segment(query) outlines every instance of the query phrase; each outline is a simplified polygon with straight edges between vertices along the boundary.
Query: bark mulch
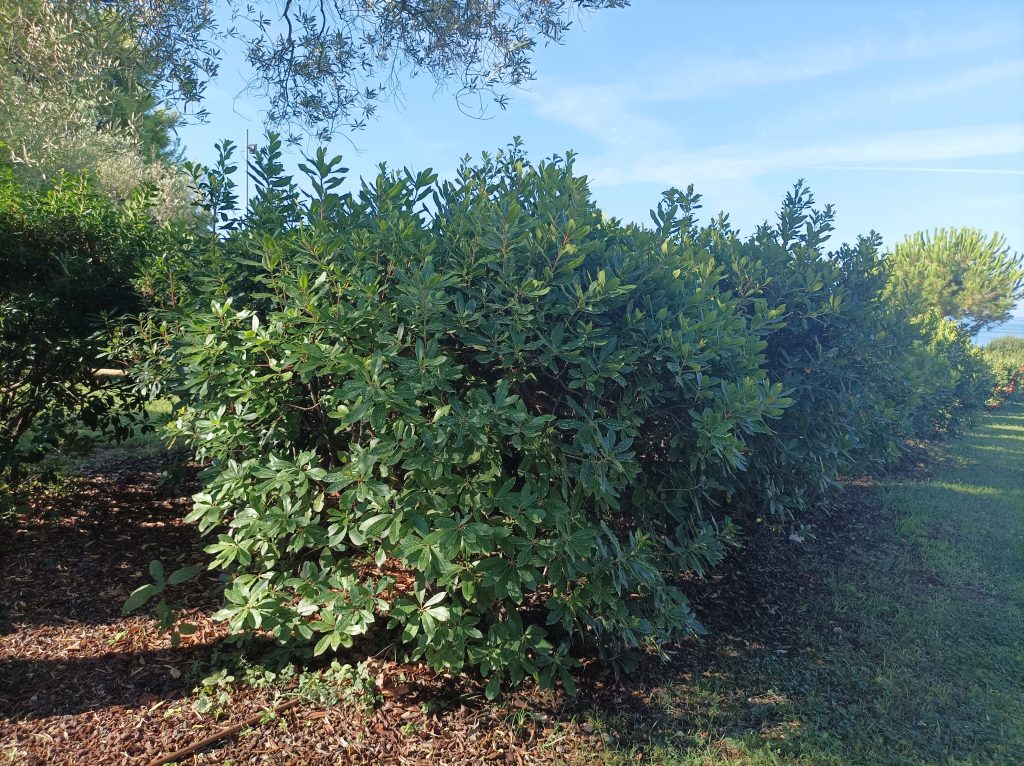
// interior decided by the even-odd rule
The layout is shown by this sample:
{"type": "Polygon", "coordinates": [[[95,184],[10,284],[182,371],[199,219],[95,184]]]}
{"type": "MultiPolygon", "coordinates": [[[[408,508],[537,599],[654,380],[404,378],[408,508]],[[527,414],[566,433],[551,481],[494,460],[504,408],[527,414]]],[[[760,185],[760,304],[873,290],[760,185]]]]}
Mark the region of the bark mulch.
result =
{"type": "MultiPolygon", "coordinates": [[[[694,604],[711,632],[710,638],[677,648],[669,666],[650,658],[626,679],[617,680],[606,670],[592,666],[581,674],[579,696],[524,690],[497,703],[484,703],[478,681],[440,677],[422,668],[367,658],[382,690],[384,703],[371,713],[350,705],[295,704],[275,716],[266,712],[289,700],[288,689],[233,686],[219,718],[193,710],[196,686],[225,632],[209,618],[217,607],[213,575],[182,587],[174,596],[197,631],[173,648],[167,636],[159,634],[152,613],[121,615],[121,605],[132,590],[146,580],[149,560],[160,557],[167,570],[198,560],[201,545],[192,528],[181,523],[195,485],[168,491],[159,486],[164,457],[139,457],[116,452],[57,491],[31,498],[14,526],[0,532],[6,538],[0,551],[0,764],[149,764],[251,718],[255,721],[176,763],[197,764],[587,764],[601,748],[622,748],[642,755],[644,744],[669,735],[681,724],[659,701],[666,682],[714,671],[716,658],[746,651],[784,651],[800,643],[801,604],[812,603],[820,584],[794,575],[795,546],[752,520],[747,548],[706,582],[694,584],[694,604]],[[595,730],[591,717],[627,714],[640,724],[622,740],[595,730]]],[[[843,515],[829,523],[838,550],[858,531],[843,515]]],[[[856,507],[857,487],[847,491],[847,507],[856,507]]]]}

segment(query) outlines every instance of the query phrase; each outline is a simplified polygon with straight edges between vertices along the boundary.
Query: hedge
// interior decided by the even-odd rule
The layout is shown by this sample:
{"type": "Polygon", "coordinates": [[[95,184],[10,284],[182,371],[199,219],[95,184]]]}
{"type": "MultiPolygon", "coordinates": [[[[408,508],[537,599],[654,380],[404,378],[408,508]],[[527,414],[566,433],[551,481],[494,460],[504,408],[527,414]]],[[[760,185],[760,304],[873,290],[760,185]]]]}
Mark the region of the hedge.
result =
{"type": "Polygon", "coordinates": [[[503,680],[572,685],[570,671],[582,651],[621,663],[701,629],[684,594],[685,580],[706,574],[736,541],[737,520],[750,513],[798,514],[835,488],[840,474],[893,460],[907,436],[964,419],[977,404],[953,390],[976,371],[960,364],[932,327],[882,299],[885,271],[875,234],[826,253],[832,208],[818,211],[801,183],[787,198],[777,223],[742,239],[721,217],[705,228],[696,226],[697,194],[670,191],[646,228],[609,218],[596,206],[571,154],[532,164],[518,142],[440,182],[432,172],[386,171],[343,194],[341,160],[320,152],[303,166],[309,197],[282,171],[279,141],[274,137],[252,163],[258,192],[245,214],[230,214],[230,146],[204,182],[218,226],[176,265],[160,262],[143,279],[159,304],[139,326],[139,384],[180,400],[167,435],[190,444],[208,468],[190,520],[211,538],[212,565],[228,575],[221,618],[238,634],[266,633],[287,646],[323,652],[345,647],[369,633],[440,670],[480,669],[493,696],[503,680]],[[176,296],[170,301],[168,275],[177,269],[176,296]]]}

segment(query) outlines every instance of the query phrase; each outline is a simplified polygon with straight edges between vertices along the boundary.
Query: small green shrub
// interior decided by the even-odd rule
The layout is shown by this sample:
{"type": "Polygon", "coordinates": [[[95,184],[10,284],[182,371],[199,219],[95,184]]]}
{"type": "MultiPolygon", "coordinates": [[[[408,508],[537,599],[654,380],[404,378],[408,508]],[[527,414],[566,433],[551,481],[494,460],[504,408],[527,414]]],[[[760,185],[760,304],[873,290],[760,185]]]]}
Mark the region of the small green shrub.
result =
{"type": "Polygon", "coordinates": [[[162,237],[146,215],[146,199],[143,191],[123,204],[114,204],[83,178],[63,178],[46,190],[25,189],[0,167],[0,241],[4,242],[0,259],[0,476],[13,470],[24,460],[36,458],[84,428],[126,436],[132,424],[123,415],[131,390],[120,377],[97,378],[95,372],[102,364],[104,317],[139,308],[131,282],[139,263],[158,247],[162,237]]]}
{"type": "Polygon", "coordinates": [[[983,348],[981,353],[990,370],[994,381],[988,403],[992,407],[998,407],[1008,400],[1019,400],[1024,397],[1022,389],[1024,385],[1024,338],[1009,336],[995,339],[983,348]]]}
{"type": "Polygon", "coordinates": [[[1014,336],[1003,336],[992,340],[984,347],[985,353],[996,354],[1003,354],[1020,358],[1024,358],[1024,337],[1014,336]]]}
{"type": "Polygon", "coordinates": [[[914,435],[928,437],[939,434],[954,435],[961,433],[971,424],[973,415],[980,409],[993,390],[995,380],[991,367],[982,351],[972,343],[972,337],[963,324],[939,317],[935,311],[913,319],[913,323],[923,334],[915,349],[916,353],[910,357],[912,363],[905,372],[906,378],[918,381],[923,400],[916,410],[914,422],[914,435]]]}
{"type": "Polygon", "coordinates": [[[347,704],[369,713],[383,702],[383,695],[369,665],[363,661],[354,665],[333,660],[326,668],[306,669],[291,663],[266,665],[249,661],[244,654],[229,653],[225,655],[215,650],[211,670],[193,690],[193,710],[200,715],[210,715],[216,720],[222,717],[229,707],[233,692],[238,688],[249,688],[263,690],[275,690],[286,696],[293,696],[305,703],[328,706],[347,704]]]}

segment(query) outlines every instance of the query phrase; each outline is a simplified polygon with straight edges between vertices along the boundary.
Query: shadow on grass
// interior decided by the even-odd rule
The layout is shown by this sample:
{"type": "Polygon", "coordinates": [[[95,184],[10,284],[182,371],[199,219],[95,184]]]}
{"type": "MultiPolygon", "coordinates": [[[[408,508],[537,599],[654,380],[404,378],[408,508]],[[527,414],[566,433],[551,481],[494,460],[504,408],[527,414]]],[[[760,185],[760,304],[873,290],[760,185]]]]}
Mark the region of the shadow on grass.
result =
{"type": "MultiPolygon", "coordinates": [[[[1024,763],[1024,644],[1024,560],[1019,544],[1023,514],[1016,492],[1024,479],[1024,412],[1017,408],[988,416],[978,431],[950,447],[961,459],[944,460],[934,482],[893,480],[880,490],[867,485],[849,486],[835,512],[817,519],[816,537],[798,544],[750,519],[744,548],[707,582],[693,585],[691,596],[711,635],[679,647],[668,665],[649,660],[622,681],[596,670],[581,677],[581,695],[553,712],[563,719],[581,720],[604,744],[578,756],[581,763],[877,765],[1024,763]],[[1015,451],[996,429],[1022,428],[1015,451]]],[[[84,508],[63,509],[81,516],[72,524],[60,513],[25,526],[30,538],[14,543],[27,559],[7,557],[0,590],[22,633],[34,626],[107,625],[119,619],[120,604],[153,556],[189,550],[191,530],[180,528],[183,498],[160,510],[138,511],[144,495],[126,491],[107,519],[92,519],[84,508]],[[91,569],[68,570],[69,562],[98,555],[91,569]],[[102,582],[117,581],[120,592],[104,592],[102,582]],[[111,577],[110,562],[122,562],[119,576],[111,577]]],[[[193,683],[185,666],[208,657],[209,645],[174,651],[92,652],[86,659],[21,658],[0,642],[0,712],[14,716],[67,715],[95,709],[186,696],[193,683]]],[[[132,486],[131,475],[113,477],[118,487],[132,486]]]]}
{"type": "Polygon", "coordinates": [[[875,490],[852,487],[844,493],[835,517],[818,526],[818,538],[797,546],[776,536],[753,534],[746,549],[728,563],[719,603],[698,592],[695,599],[709,617],[710,638],[689,648],[672,666],[651,670],[626,693],[598,691],[588,714],[606,739],[605,763],[695,764],[829,764],[845,766],[1024,763],[1024,555],[1024,409],[1016,406],[985,417],[975,432],[946,447],[953,453],[927,481],[892,480],[875,490]]]}

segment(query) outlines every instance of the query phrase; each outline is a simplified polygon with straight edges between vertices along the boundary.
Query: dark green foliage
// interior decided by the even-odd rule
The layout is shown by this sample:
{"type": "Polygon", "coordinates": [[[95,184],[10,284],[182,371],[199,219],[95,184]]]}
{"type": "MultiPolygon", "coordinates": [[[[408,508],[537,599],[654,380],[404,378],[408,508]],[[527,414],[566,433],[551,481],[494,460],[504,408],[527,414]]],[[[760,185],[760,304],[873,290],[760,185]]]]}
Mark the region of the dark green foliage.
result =
{"type": "Polygon", "coordinates": [[[735,299],[717,290],[721,270],[649,232],[603,219],[568,157],[531,167],[516,147],[461,170],[457,181],[438,185],[431,174],[383,173],[353,196],[336,194],[336,162],[319,155],[310,165],[315,197],[302,205],[277,171],[274,145],[254,173],[260,187],[244,226],[220,245],[204,284],[226,286],[229,297],[210,304],[208,293],[159,317],[175,330],[165,384],[185,402],[170,428],[212,466],[190,519],[217,536],[209,551],[231,578],[221,616],[236,630],[265,628],[284,641],[309,640],[318,652],[347,645],[381,621],[414,657],[453,671],[473,664],[495,679],[566,680],[573,642],[596,642],[607,652],[669,641],[699,627],[677,583],[682,572],[704,572],[721,558],[732,527],[713,507],[745,465],[748,439],[782,411],[782,390],[761,375],[763,341],[749,334],[735,299]],[[411,584],[395,578],[396,566],[412,575],[411,584]]]}
{"type": "Polygon", "coordinates": [[[112,406],[130,393],[116,376],[101,384],[95,375],[104,341],[95,334],[104,328],[103,315],[114,315],[138,307],[130,281],[140,261],[156,247],[160,237],[146,214],[146,200],[142,193],[122,205],[116,205],[81,178],[65,178],[46,191],[24,189],[8,176],[0,176],[0,364],[0,474],[11,469],[24,457],[37,457],[72,434],[80,426],[123,434],[128,425],[112,406]]]}
{"type": "Polygon", "coordinates": [[[910,314],[884,297],[887,279],[878,236],[873,233],[831,252],[825,249],[835,216],[831,205],[816,210],[811,192],[800,182],[787,194],[775,225],[764,224],[751,236],[741,239],[722,214],[701,230],[692,223],[701,197],[689,191],[669,190],[652,218],[663,234],[682,242],[691,242],[725,270],[723,285],[739,298],[749,319],[748,330],[766,343],[764,370],[771,382],[782,385],[793,402],[769,432],[751,438],[751,457],[734,502],[756,513],[768,512],[785,517],[814,505],[837,487],[840,475],[871,470],[899,456],[904,437],[948,430],[979,405],[985,385],[977,380],[978,370],[959,368],[979,362],[969,354],[969,337],[953,328],[912,324],[910,314]],[[684,214],[685,227],[675,228],[665,222],[684,214]],[[938,331],[952,333],[947,342],[937,340],[938,331]]]}
{"type": "Polygon", "coordinates": [[[517,144],[441,183],[430,173],[382,172],[353,194],[341,192],[344,168],[321,152],[302,166],[312,192],[307,198],[281,168],[279,140],[274,136],[250,166],[257,192],[243,217],[232,213],[231,146],[223,145],[220,165],[195,174],[208,200],[210,230],[184,258],[155,261],[143,280],[158,306],[138,327],[140,386],[181,397],[168,434],[190,444],[209,468],[190,519],[214,540],[207,550],[229,578],[220,617],[236,632],[268,631],[285,645],[332,651],[373,630],[408,656],[450,671],[476,665],[496,694],[502,679],[571,683],[572,652],[585,649],[625,663],[635,648],[656,647],[699,628],[678,585],[686,576],[702,576],[721,559],[736,533],[729,514],[766,509],[784,517],[819,500],[844,472],[880,465],[898,454],[905,435],[949,423],[969,407],[953,367],[967,371],[964,340],[918,324],[882,296],[886,278],[875,235],[828,253],[822,249],[833,219],[800,184],[786,200],[779,222],[742,241],[721,218],[705,230],[695,227],[696,194],[668,192],[649,229],[609,220],[596,207],[570,156],[532,165],[517,144]]]}
{"type": "Polygon", "coordinates": [[[752,323],[750,330],[766,342],[766,371],[771,380],[783,385],[794,401],[770,433],[758,436],[749,471],[745,474],[740,503],[758,512],[765,510],[782,515],[805,509],[835,487],[840,473],[886,459],[898,444],[891,436],[899,417],[892,404],[905,393],[887,391],[899,379],[892,368],[899,359],[901,338],[885,338],[885,326],[895,324],[877,297],[885,278],[879,266],[877,237],[862,237],[856,246],[844,246],[831,254],[824,249],[835,216],[830,206],[816,211],[810,191],[800,183],[786,198],[776,226],[764,225],[747,239],[740,239],[723,216],[704,230],[689,233],[716,261],[724,264],[729,285],[753,317],[767,308],[774,312],[775,321],[759,325],[752,323]]]}

